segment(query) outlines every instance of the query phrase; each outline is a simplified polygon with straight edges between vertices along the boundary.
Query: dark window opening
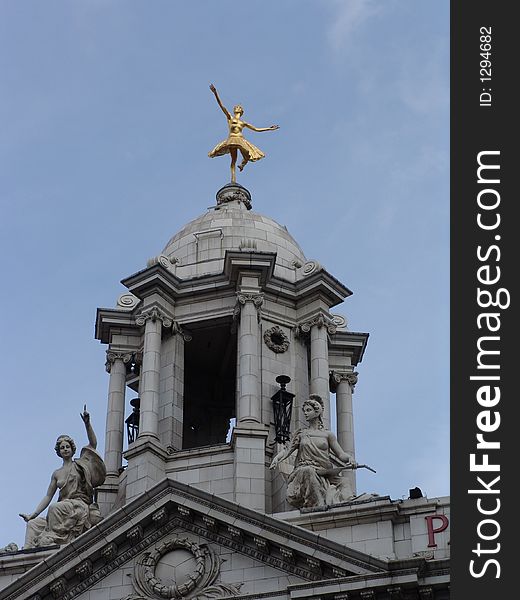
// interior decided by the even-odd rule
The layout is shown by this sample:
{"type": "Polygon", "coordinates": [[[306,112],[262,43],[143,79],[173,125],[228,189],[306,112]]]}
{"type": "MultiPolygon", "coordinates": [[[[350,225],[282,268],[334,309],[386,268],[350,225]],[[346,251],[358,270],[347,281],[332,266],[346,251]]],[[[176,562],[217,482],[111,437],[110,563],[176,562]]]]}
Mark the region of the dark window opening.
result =
{"type": "Polygon", "coordinates": [[[226,322],[221,324],[200,328],[189,328],[193,336],[191,341],[185,344],[184,404],[183,415],[183,449],[225,443],[229,439],[230,421],[236,417],[236,388],[237,334],[231,332],[231,324],[226,322]]]}

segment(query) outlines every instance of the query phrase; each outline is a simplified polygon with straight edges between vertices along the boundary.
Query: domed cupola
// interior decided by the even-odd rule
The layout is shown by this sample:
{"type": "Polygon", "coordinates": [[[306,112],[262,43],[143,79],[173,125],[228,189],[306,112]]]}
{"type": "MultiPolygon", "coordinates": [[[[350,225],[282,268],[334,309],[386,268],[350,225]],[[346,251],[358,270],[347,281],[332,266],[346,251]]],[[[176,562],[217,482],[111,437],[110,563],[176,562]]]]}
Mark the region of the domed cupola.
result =
{"type": "Polygon", "coordinates": [[[222,272],[226,251],[252,251],[276,253],[274,274],[287,281],[296,281],[296,269],[303,266],[306,261],[303,251],[285,227],[280,225],[272,219],[251,210],[251,198],[249,190],[235,183],[225,186],[216,193],[217,205],[189,223],[170,239],[162,252],[176,267],[176,275],[181,279],[188,279],[194,276],[222,272]]]}

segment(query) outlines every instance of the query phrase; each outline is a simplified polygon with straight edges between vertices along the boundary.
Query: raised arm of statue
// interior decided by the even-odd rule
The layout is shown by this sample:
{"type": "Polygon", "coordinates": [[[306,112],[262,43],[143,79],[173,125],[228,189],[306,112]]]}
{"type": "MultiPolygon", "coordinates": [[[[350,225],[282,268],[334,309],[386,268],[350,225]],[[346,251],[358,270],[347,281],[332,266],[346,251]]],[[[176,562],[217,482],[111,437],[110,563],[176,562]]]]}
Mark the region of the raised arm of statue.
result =
{"type": "Polygon", "coordinates": [[[97,438],[95,434],[91,424],[90,415],[86,409],[86,405],[85,403],[83,412],[79,414],[84,423],[86,430],[88,440],[90,445],[93,449],[97,449],[97,438]]]}
{"type": "Polygon", "coordinates": [[[226,116],[227,120],[231,119],[231,115],[227,109],[223,104],[214,85],[210,83],[210,89],[213,93],[219,106],[226,116]]]}

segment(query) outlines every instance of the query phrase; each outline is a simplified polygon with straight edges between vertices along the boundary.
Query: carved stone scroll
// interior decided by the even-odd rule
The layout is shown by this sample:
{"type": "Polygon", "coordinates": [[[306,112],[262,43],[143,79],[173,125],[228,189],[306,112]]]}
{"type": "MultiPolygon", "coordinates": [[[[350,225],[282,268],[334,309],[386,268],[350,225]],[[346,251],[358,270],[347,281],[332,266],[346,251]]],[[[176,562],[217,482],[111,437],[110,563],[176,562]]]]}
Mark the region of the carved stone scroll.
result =
{"type": "Polygon", "coordinates": [[[143,326],[149,320],[155,321],[157,320],[161,320],[164,327],[169,329],[173,324],[173,320],[163,311],[155,306],[151,308],[143,311],[136,319],[136,325],[143,326]]]}

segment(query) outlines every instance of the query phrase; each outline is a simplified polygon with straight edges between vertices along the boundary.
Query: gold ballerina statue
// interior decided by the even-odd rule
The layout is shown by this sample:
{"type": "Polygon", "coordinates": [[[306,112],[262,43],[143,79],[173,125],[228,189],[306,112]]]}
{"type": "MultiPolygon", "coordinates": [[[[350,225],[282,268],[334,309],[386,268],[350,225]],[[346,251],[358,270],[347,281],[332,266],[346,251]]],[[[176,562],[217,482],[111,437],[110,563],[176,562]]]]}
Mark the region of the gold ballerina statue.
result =
{"type": "Polygon", "coordinates": [[[227,154],[231,154],[231,181],[236,183],[236,164],[238,152],[239,150],[242,156],[242,161],[238,167],[241,172],[247,163],[257,161],[265,157],[263,152],[243,137],[242,130],[246,127],[254,131],[261,132],[279,129],[279,125],[274,125],[264,128],[258,128],[240,119],[245,111],[241,105],[234,106],[232,115],[222,103],[215,86],[211,83],[210,88],[214,95],[219,106],[226,116],[228,124],[229,132],[228,138],[215,146],[207,155],[211,158],[227,154]]]}

